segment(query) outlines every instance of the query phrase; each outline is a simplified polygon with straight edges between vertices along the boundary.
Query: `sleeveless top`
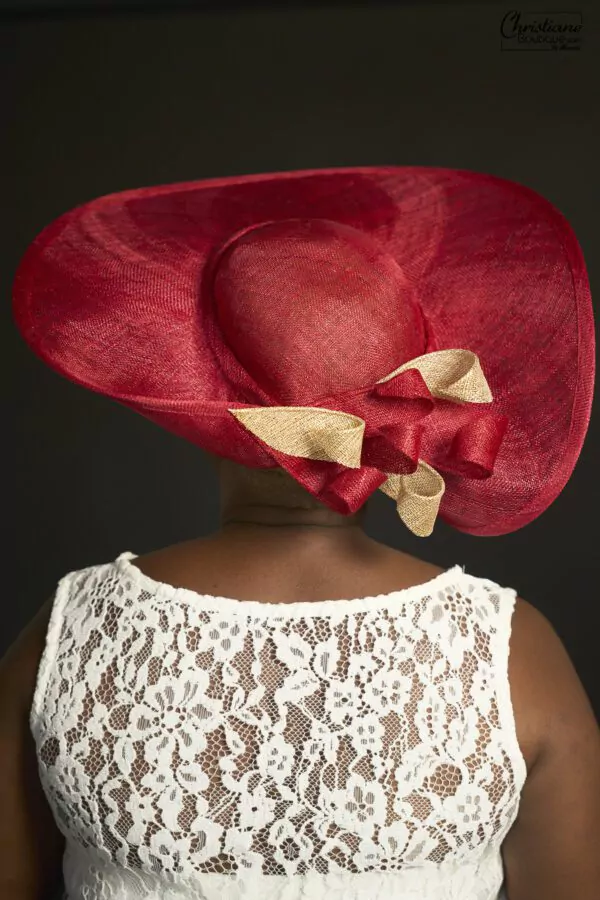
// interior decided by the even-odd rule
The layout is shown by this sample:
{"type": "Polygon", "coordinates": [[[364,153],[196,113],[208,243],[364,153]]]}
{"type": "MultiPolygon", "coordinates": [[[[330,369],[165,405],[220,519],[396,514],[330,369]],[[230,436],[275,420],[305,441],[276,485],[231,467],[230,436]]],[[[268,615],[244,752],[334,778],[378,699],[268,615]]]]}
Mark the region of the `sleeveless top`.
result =
{"type": "Polygon", "coordinates": [[[137,555],[125,551],[112,562],[70,572],[58,582],[30,714],[41,782],[59,829],[65,837],[63,900],[464,900],[495,900],[505,897],[501,844],[517,815],[527,768],[517,741],[508,677],[509,638],[516,591],[468,573],[458,564],[424,584],[374,597],[310,602],[266,603],[205,595],[150,579],[131,562],[137,555]]]}

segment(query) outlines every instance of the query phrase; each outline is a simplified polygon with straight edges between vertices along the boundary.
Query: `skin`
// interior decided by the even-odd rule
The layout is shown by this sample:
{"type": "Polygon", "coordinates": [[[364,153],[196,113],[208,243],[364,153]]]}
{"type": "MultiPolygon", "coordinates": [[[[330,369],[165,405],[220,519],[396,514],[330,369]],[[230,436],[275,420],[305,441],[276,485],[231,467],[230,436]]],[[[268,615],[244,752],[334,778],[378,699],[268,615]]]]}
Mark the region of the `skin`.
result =
{"type": "Polygon", "coordinates": [[[135,565],[155,580],[173,582],[201,593],[244,598],[260,597],[263,602],[291,602],[309,597],[314,600],[385,593],[409,584],[427,580],[442,572],[441,568],[396,550],[369,537],[365,531],[368,503],[354,515],[346,516],[333,511],[317,500],[282,469],[252,469],[206,454],[219,480],[220,511],[218,528],[211,534],[137,557],[135,565]]]}
{"type": "Polygon", "coordinates": [[[206,454],[218,477],[220,486],[220,527],[214,536],[238,534],[241,530],[260,541],[269,540],[269,546],[282,547],[288,542],[296,544],[299,538],[303,546],[337,548],[349,550],[358,547],[373,547],[378,543],[367,537],[364,529],[367,511],[367,503],[355,514],[347,516],[334,512],[311,495],[283,469],[254,470],[212,455],[206,454]]]}
{"type": "MultiPolygon", "coordinates": [[[[600,879],[600,732],[587,696],[565,648],[549,621],[528,602],[518,597],[512,621],[509,667],[509,681],[519,743],[526,759],[528,773],[516,821],[502,846],[508,900],[597,900],[600,879]]],[[[220,482],[220,520],[218,529],[210,535],[137,557],[135,564],[152,577],[225,597],[259,593],[264,600],[333,598],[333,589],[347,597],[384,593],[433,578],[439,568],[374,541],[364,532],[366,506],[354,516],[342,517],[316,501],[284,472],[251,470],[208,455],[220,482]]],[[[55,823],[37,776],[37,762],[28,719],[53,598],[52,594],[0,661],[0,858],[0,896],[18,900],[53,900],[60,882],[64,840],[55,823]]]]}

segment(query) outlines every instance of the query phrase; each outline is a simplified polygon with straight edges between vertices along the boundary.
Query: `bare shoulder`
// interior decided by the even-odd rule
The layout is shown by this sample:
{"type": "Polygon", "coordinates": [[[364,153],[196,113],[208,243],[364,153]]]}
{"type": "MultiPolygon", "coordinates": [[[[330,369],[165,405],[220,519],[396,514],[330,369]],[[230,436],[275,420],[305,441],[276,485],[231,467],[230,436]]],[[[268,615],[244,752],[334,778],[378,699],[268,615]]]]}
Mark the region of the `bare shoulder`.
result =
{"type": "MultiPolygon", "coordinates": [[[[509,681],[518,742],[524,757],[529,778],[538,763],[547,758],[559,739],[557,731],[565,742],[569,733],[576,739],[587,737],[586,752],[597,753],[598,727],[589,699],[564,644],[553,625],[543,613],[522,597],[517,597],[511,623],[509,654],[509,681]]],[[[424,583],[445,571],[443,567],[397,551],[392,551],[391,557],[406,584],[424,583]]],[[[600,768],[600,755],[595,763],[600,768]]]]}
{"type": "Polygon", "coordinates": [[[600,732],[592,706],[566,648],[550,621],[530,603],[519,597],[514,610],[510,643],[509,676],[519,743],[525,757],[529,751],[528,775],[522,792],[518,817],[502,845],[506,870],[508,894],[512,900],[564,900],[569,897],[585,900],[595,899],[600,881],[600,858],[597,849],[600,844],[600,732]]]}
{"type": "Polygon", "coordinates": [[[521,597],[517,597],[513,614],[510,640],[509,677],[519,740],[525,756],[533,760],[528,769],[546,752],[549,744],[555,737],[555,728],[562,728],[570,722],[578,727],[582,724],[597,728],[592,707],[564,643],[547,617],[533,605],[521,597]]]}
{"type": "Polygon", "coordinates": [[[9,699],[5,695],[8,689],[15,702],[27,704],[32,701],[39,664],[44,650],[47,631],[54,600],[54,593],[46,601],[20,632],[0,660],[0,690],[4,704],[9,699]]]}
{"type": "Polygon", "coordinates": [[[0,795],[2,799],[2,815],[0,819],[0,895],[20,900],[29,900],[50,895],[54,886],[60,884],[64,839],[56,824],[39,779],[35,744],[29,725],[29,720],[39,665],[44,648],[54,597],[52,595],[40,608],[0,659],[0,795]]]}

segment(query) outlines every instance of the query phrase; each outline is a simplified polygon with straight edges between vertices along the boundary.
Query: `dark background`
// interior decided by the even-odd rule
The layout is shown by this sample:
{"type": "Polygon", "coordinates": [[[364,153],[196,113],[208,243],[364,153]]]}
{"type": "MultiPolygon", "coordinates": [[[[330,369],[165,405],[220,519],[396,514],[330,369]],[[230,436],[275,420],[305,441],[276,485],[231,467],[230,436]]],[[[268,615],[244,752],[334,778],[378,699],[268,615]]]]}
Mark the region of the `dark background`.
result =
{"type": "MultiPolygon", "coordinates": [[[[590,3],[559,7],[583,13],[583,46],[579,52],[500,52],[500,21],[509,4],[316,4],[245,7],[180,4],[161,11],[158,3],[68,3],[38,2],[1,4],[4,179],[2,261],[4,304],[2,348],[14,417],[13,465],[5,472],[5,494],[14,496],[14,514],[6,517],[7,584],[1,654],[67,571],[112,559],[125,550],[143,552],[212,531],[217,526],[218,487],[196,448],[109,400],[75,386],[46,368],[27,348],[12,323],[10,300],[12,276],[28,243],[52,218],[93,197],[127,188],[222,175],[314,167],[381,164],[458,166],[514,179],[542,193],[569,218],[582,245],[593,288],[597,284],[599,116],[593,83],[598,74],[598,16],[590,3]]],[[[579,463],[565,490],[541,518],[511,535],[489,539],[462,535],[440,521],[428,541],[415,537],[398,521],[393,502],[377,491],[367,530],[376,539],[447,567],[459,563],[471,572],[513,587],[549,618],[562,638],[599,715],[598,634],[590,620],[598,621],[597,482],[598,420],[595,412],[579,463]]]]}

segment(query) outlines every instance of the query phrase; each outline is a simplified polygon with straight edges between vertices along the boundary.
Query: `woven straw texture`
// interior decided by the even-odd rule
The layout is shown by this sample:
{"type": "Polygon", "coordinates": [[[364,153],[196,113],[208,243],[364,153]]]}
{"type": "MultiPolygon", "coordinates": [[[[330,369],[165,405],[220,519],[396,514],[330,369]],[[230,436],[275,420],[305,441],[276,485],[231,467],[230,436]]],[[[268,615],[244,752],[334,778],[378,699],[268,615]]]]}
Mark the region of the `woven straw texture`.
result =
{"type": "Polygon", "coordinates": [[[578,458],[589,423],[594,377],[594,331],[588,283],[581,251],[567,221],[548,202],[526,187],[487,175],[445,169],[388,167],[283,173],[142,188],[100,198],[70,211],[47,227],[27,249],[14,282],[15,321],[28,345],[53,369],[84,387],[104,393],[199,447],[249,466],[282,466],[312,494],[340,513],[354,513],[378,487],[398,499],[398,479],[430,477],[420,492],[421,499],[442,481],[438,516],[460,531],[485,537],[515,531],[541,514],[564,487],[578,458]],[[474,374],[478,400],[450,399],[430,390],[431,375],[405,365],[432,353],[454,350],[463,354],[447,358],[437,380],[474,374]],[[294,455],[306,430],[311,433],[307,455],[294,455]],[[341,414],[342,441],[326,411],[341,414]],[[268,409],[286,406],[266,430],[268,409]],[[302,420],[291,407],[316,408],[302,420]]]}

